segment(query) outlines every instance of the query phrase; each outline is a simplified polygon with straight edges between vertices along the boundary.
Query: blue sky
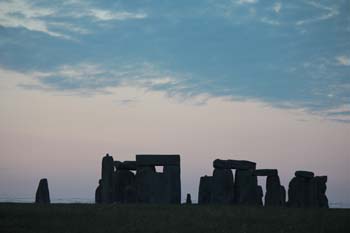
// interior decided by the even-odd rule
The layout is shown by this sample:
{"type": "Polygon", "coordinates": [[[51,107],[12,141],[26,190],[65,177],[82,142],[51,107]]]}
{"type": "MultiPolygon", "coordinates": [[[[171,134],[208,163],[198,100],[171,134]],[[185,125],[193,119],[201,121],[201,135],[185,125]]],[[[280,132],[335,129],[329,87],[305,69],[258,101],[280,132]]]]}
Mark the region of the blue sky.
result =
{"type": "Polygon", "coordinates": [[[196,1],[152,0],[120,0],[102,1],[76,0],[58,1],[0,0],[0,188],[0,197],[33,197],[36,182],[43,177],[48,177],[54,199],[80,197],[91,199],[100,174],[100,160],[105,153],[109,153],[119,160],[133,160],[135,154],[150,153],[166,153],[181,154],[183,197],[189,192],[196,198],[199,177],[212,172],[211,164],[214,159],[245,159],[257,162],[259,168],[278,168],[282,183],[287,187],[296,169],[313,170],[316,175],[329,175],[328,191],[331,202],[350,203],[349,165],[350,107],[350,0],[295,0],[291,1],[245,0],[200,0],[196,1]]]}
{"type": "Polygon", "coordinates": [[[350,2],[345,0],[319,1],[260,1],[256,0],[190,1],[100,1],[28,1],[21,0],[10,1],[1,1],[0,20],[0,65],[6,68],[26,72],[41,72],[46,74],[39,76],[37,85],[19,84],[25,88],[67,91],[77,94],[103,92],[106,88],[121,85],[127,81],[136,85],[146,85],[149,89],[163,90],[174,96],[189,98],[194,95],[225,96],[235,99],[257,99],[277,107],[303,108],[316,114],[322,114],[328,117],[346,121],[349,114],[350,88],[350,14],[350,2]],[[165,77],[169,77],[161,82],[146,81],[165,77]],[[87,67],[93,72],[84,76],[87,67]],[[328,111],[338,112],[329,115],[328,111]]]}

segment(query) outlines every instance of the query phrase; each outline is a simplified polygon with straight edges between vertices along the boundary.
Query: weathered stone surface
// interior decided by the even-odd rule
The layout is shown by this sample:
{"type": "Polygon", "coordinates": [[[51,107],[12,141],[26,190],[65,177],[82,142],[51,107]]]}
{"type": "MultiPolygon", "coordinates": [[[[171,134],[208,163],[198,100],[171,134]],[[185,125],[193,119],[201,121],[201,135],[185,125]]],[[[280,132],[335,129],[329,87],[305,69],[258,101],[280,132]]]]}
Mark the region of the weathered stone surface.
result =
{"type": "Polygon", "coordinates": [[[234,183],[233,174],[231,169],[214,169],[212,179],[211,194],[211,198],[210,202],[213,203],[219,203],[226,204],[233,203],[234,201],[234,183]]]}
{"type": "Polygon", "coordinates": [[[276,169],[258,169],[254,171],[254,175],[257,176],[277,176],[278,174],[278,170],[276,169]]]}
{"type": "Polygon", "coordinates": [[[283,206],[285,203],[285,192],[284,187],[280,185],[280,181],[279,176],[275,175],[271,175],[273,176],[268,176],[266,182],[266,189],[265,202],[265,206],[283,206]]]}
{"type": "Polygon", "coordinates": [[[137,169],[137,162],[135,161],[123,161],[125,162],[118,161],[114,161],[115,168],[118,170],[129,170],[136,171],[137,169]]]}
{"type": "Polygon", "coordinates": [[[191,196],[192,195],[188,193],[186,197],[186,204],[192,204],[191,196]]]}
{"type": "Polygon", "coordinates": [[[309,171],[296,171],[295,174],[296,177],[310,178],[310,179],[314,177],[314,173],[309,171]]]}
{"type": "Polygon", "coordinates": [[[113,182],[114,164],[113,157],[108,154],[106,154],[106,155],[102,160],[102,203],[112,203],[113,201],[113,182]]]}
{"type": "Polygon", "coordinates": [[[127,201],[126,191],[126,187],[135,187],[135,176],[131,171],[127,170],[117,170],[114,175],[114,191],[115,197],[114,201],[121,203],[126,203],[127,201]]]}
{"type": "Polygon", "coordinates": [[[235,179],[235,183],[234,187],[235,191],[235,202],[238,204],[257,205],[258,190],[257,185],[257,177],[253,175],[254,170],[236,170],[235,179]]]}
{"type": "Polygon", "coordinates": [[[96,187],[95,196],[95,203],[100,204],[98,203],[102,203],[102,181],[100,178],[99,183],[99,184],[97,188],[96,187]]]}
{"type": "Polygon", "coordinates": [[[180,155],[151,155],[153,154],[146,155],[142,155],[138,154],[140,155],[136,155],[136,161],[138,166],[165,166],[167,165],[180,166],[180,155]]]}
{"type": "Polygon", "coordinates": [[[250,161],[242,160],[226,160],[216,159],[215,161],[214,159],[213,166],[214,168],[223,169],[239,169],[243,170],[250,169],[254,169],[254,171],[256,167],[256,163],[250,161]]]}
{"type": "Polygon", "coordinates": [[[40,180],[36,193],[35,203],[49,204],[50,202],[50,197],[49,193],[48,182],[46,178],[40,180]]]}
{"type": "Polygon", "coordinates": [[[212,190],[212,183],[213,177],[211,176],[204,176],[200,178],[199,190],[198,195],[198,204],[209,204],[211,200],[212,190]]]}

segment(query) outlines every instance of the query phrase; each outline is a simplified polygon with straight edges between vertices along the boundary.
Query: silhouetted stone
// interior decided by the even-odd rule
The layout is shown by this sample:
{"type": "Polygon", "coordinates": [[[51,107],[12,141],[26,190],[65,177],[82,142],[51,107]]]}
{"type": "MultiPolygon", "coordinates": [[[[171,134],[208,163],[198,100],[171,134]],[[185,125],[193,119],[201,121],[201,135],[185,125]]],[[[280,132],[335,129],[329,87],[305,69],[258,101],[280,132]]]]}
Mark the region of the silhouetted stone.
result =
{"type": "Polygon", "coordinates": [[[297,177],[309,178],[310,179],[314,177],[314,173],[309,171],[296,171],[295,174],[296,178],[297,177]]]}
{"type": "Polygon", "coordinates": [[[123,161],[125,162],[118,161],[114,161],[115,168],[118,170],[129,170],[136,171],[137,169],[137,165],[136,161],[123,161]]]}
{"type": "Polygon", "coordinates": [[[253,205],[257,205],[258,190],[257,185],[257,176],[254,176],[254,170],[236,170],[235,179],[235,183],[234,187],[235,191],[235,199],[236,203],[241,204],[253,205]]]}
{"type": "Polygon", "coordinates": [[[126,187],[135,187],[135,176],[131,171],[127,170],[117,170],[115,173],[114,185],[115,191],[114,190],[115,196],[115,201],[120,203],[124,203],[127,202],[126,189],[126,187]]]}
{"type": "Polygon", "coordinates": [[[301,176],[296,176],[290,181],[289,186],[288,195],[289,199],[288,202],[288,206],[293,207],[308,207],[309,205],[309,200],[310,182],[310,178],[306,178],[301,176]]]}
{"type": "Polygon", "coordinates": [[[256,205],[263,206],[263,200],[262,202],[263,194],[263,190],[261,186],[259,186],[261,185],[257,186],[257,198],[256,202],[258,204],[256,205]]]}
{"type": "Polygon", "coordinates": [[[257,176],[277,176],[278,174],[278,170],[276,169],[258,169],[254,171],[254,175],[257,176]]]}
{"type": "Polygon", "coordinates": [[[188,193],[186,197],[186,204],[192,204],[191,196],[192,195],[188,193]]]}
{"type": "Polygon", "coordinates": [[[328,199],[325,193],[326,193],[326,188],[327,176],[315,176],[314,178],[310,180],[310,188],[309,199],[309,203],[311,207],[317,207],[328,208],[328,199]]]}
{"type": "Polygon", "coordinates": [[[50,197],[49,193],[48,182],[46,178],[40,180],[36,193],[35,203],[49,204],[50,202],[50,197]]]}
{"type": "Polygon", "coordinates": [[[265,207],[266,206],[283,206],[285,203],[285,192],[284,187],[280,185],[280,181],[279,176],[275,175],[272,175],[267,177],[266,184],[265,207]]]}
{"type": "Polygon", "coordinates": [[[167,165],[180,166],[180,155],[136,155],[136,161],[138,166],[165,166],[167,165]]]}
{"type": "Polygon", "coordinates": [[[139,202],[148,203],[165,203],[180,204],[181,200],[181,191],[180,168],[180,155],[136,155],[137,168],[136,177],[137,190],[138,198],[139,202]],[[162,174],[155,171],[155,166],[164,166],[162,174]]]}
{"type": "Polygon", "coordinates": [[[128,185],[130,186],[126,186],[124,190],[124,203],[136,203],[137,201],[137,196],[136,187],[135,189],[134,185],[128,185]]]}
{"type": "Polygon", "coordinates": [[[106,155],[102,160],[102,203],[112,203],[113,201],[113,182],[114,164],[113,157],[108,154],[106,154],[106,155]]]}
{"type": "Polygon", "coordinates": [[[234,183],[232,170],[228,169],[214,169],[212,178],[211,193],[211,203],[226,203],[224,204],[233,203],[234,201],[234,183]]]}
{"type": "Polygon", "coordinates": [[[100,178],[99,183],[99,184],[97,188],[96,187],[95,196],[95,203],[102,203],[102,181],[100,178]]]}
{"type": "Polygon", "coordinates": [[[223,169],[240,169],[242,170],[251,169],[255,170],[256,166],[256,163],[250,161],[242,160],[225,160],[217,159],[213,161],[213,166],[214,168],[223,169]]]}
{"type": "Polygon", "coordinates": [[[209,204],[211,200],[212,190],[212,183],[213,177],[211,176],[204,176],[200,178],[199,190],[198,195],[198,204],[209,204]]]}

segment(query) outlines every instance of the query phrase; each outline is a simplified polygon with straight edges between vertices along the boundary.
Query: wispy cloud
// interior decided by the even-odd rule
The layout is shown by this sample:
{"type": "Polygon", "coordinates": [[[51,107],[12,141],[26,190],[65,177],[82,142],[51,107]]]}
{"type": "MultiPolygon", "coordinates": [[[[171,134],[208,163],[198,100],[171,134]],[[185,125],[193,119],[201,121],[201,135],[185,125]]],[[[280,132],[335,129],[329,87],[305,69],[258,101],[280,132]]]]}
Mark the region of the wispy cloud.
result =
{"type": "Polygon", "coordinates": [[[337,64],[339,65],[346,66],[350,66],[350,57],[343,55],[344,56],[340,56],[336,57],[337,64]]]}
{"type": "Polygon", "coordinates": [[[236,3],[239,4],[254,4],[258,2],[258,0],[237,0],[236,3]]]}
{"type": "Polygon", "coordinates": [[[332,18],[338,15],[339,13],[337,7],[333,6],[332,7],[323,5],[319,3],[311,1],[307,1],[306,4],[307,4],[325,12],[325,13],[319,16],[309,18],[301,20],[298,20],[296,23],[297,26],[305,25],[306,24],[315,23],[321,21],[327,20],[332,18]]]}
{"type": "Polygon", "coordinates": [[[277,2],[273,5],[273,9],[275,13],[279,14],[282,8],[282,3],[278,2],[277,2]]]}
{"type": "Polygon", "coordinates": [[[271,25],[276,26],[280,25],[280,22],[276,20],[270,19],[266,17],[262,17],[261,20],[261,22],[267,24],[271,25]]]}
{"type": "Polygon", "coordinates": [[[123,11],[101,9],[88,4],[87,2],[77,1],[64,2],[60,5],[55,4],[51,5],[49,4],[44,6],[39,4],[43,2],[20,0],[10,0],[6,1],[0,2],[0,25],[4,27],[20,28],[24,28],[31,31],[35,31],[44,33],[50,36],[63,38],[66,39],[70,39],[73,37],[69,33],[86,34],[90,33],[90,31],[77,23],[73,23],[71,19],[85,17],[85,18],[96,21],[119,21],[128,20],[143,19],[147,17],[146,13],[123,11]],[[67,23],[67,20],[71,20],[72,23],[67,23]],[[76,5],[73,8],[72,5],[76,5]]]}

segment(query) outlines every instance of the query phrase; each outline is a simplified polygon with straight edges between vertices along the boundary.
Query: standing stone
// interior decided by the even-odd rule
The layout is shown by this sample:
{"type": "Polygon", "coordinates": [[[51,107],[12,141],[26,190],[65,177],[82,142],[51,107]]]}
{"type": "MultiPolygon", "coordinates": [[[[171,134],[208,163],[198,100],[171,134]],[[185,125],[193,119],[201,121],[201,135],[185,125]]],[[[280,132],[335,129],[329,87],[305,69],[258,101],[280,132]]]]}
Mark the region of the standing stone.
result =
{"type": "Polygon", "coordinates": [[[151,203],[154,186],[158,185],[158,179],[155,179],[155,170],[154,166],[148,166],[146,167],[141,167],[137,169],[135,179],[136,177],[136,189],[138,202],[143,203],[151,203]]]}
{"type": "Polygon", "coordinates": [[[102,203],[112,203],[113,201],[113,182],[114,164],[113,157],[108,154],[106,154],[102,161],[102,203]]]}
{"type": "Polygon", "coordinates": [[[266,189],[265,202],[265,206],[283,206],[285,201],[285,191],[283,186],[281,186],[279,176],[277,175],[270,175],[272,176],[267,176],[266,183],[266,189]]]}
{"type": "Polygon", "coordinates": [[[127,170],[117,170],[115,173],[114,183],[114,187],[115,201],[121,203],[125,203],[127,200],[125,188],[129,186],[135,186],[135,176],[131,171],[127,170]]]}
{"type": "Polygon", "coordinates": [[[102,181],[100,178],[99,183],[99,184],[97,188],[96,187],[95,196],[95,203],[99,204],[102,203],[102,181]]]}
{"type": "Polygon", "coordinates": [[[188,193],[186,197],[186,204],[192,204],[191,196],[192,195],[188,193]]]}
{"type": "Polygon", "coordinates": [[[311,205],[312,205],[312,200],[310,200],[310,195],[312,187],[310,180],[313,179],[313,173],[311,172],[301,171],[297,171],[294,178],[290,181],[289,186],[288,195],[289,199],[288,202],[288,206],[293,207],[307,207],[311,205]]]}
{"type": "Polygon", "coordinates": [[[169,190],[167,191],[169,191],[166,195],[170,197],[170,198],[167,203],[176,204],[182,203],[181,202],[181,183],[180,170],[180,166],[178,165],[165,165],[164,168],[163,172],[165,176],[166,182],[166,186],[169,190]]]}
{"type": "Polygon", "coordinates": [[[328,199],[325,194],[326,190],[326,188],[327,176],[316,176],[310,180],[310,184],[309,203],[310,207],[317,207],[328,208],[328,199]]]}
{"type": "Polygon", "coordinates": [[[219,203],[226,204],[233,203],[234,201],[234,183],[233,174],[231,169],[214,169],[212,178],[211,195],[211,203],[219,203]]]}
{"type": "Polygon", "coordinates": [[[198,204],[209,204],[211,200],[212,190],[212,183],[213,177],[211,176],[204,176],[200,178],[199,190],[198,197],[198,204]]]}
{"type": "Polygon", "coordinates": [[[263,206],[263,200],[262,202],[263,194],[263,190],[261,186],[259,186],[261,185],[257,186],[257,198],[256,202],[258,206],[263,206]]]}
{"type": "Polygon", "coordinates": [[[235,193],[235,200],[237,204],[257,205],[258,190],[257,186],[257,176],[254,175],[254,170],[252,169],[246,170],[242,170],[238,169],[240,170],[236,170],[235,179],[235,187],[234,185],[235,193]]]}
{"type": "Polygon", "coordinates": [[[40,180],[36,193],[36,196],[35,203],[49,204],[50,202],[50,197],[49,193],[48,182],[46,178],[40,180]]]}
{"type": "Polygon", "coordinates": [[[136,203],[137,201],[137,194],[136,189],[134,185],[130,185],[126,187],[125,186],[124,193],[124,203],[136,203]]]}

